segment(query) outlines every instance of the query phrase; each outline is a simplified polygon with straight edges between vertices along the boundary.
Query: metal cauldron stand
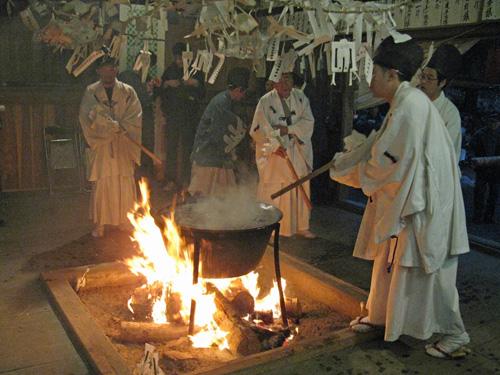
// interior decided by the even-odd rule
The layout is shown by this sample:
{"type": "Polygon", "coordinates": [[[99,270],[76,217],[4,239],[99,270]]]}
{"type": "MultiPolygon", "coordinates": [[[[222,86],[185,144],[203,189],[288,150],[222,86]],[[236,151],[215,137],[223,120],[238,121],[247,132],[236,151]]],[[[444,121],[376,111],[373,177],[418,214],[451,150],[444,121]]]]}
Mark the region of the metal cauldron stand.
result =
{"type": "MultiPolygon", "coordinates": [[[[273,224],[274,238],[273,244],[274,250],[274,261],[276,280],[279,292],[280,304],[283,325],[286,329],[288,326],[288,322],[284,295],[281,280],[281,274],[279,256],[279,240],[280,224],[278,223],[273,224]]],[[[201,241],[203,238],[203,234],[198,232],[193,233],[194,244],[193,267],[193,285],[198,284],[199,278],[199,269],[201,246],[201,241]]],[[[194,326],[196,310],[196,302],[193,298],[191,301],[190,312],[189,333],[191,336],[194,332],[194,326]]]]}

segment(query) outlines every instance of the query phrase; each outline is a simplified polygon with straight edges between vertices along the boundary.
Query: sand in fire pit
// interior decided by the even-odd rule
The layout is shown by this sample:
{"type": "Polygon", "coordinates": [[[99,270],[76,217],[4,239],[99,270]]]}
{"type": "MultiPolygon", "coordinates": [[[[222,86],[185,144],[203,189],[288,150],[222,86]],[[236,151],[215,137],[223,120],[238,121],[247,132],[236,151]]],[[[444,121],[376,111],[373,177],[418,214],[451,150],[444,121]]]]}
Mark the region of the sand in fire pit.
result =
{"type": "MultiPolygon", "coordinates": [[[[216,348],[202,349],[192,348],[187,336],[179,339],[165,343],[153,343],[161,354],[160,365],[165,372],[171,374],[184,374],[195,370],[200,371],[220,366],[229,361],[238,357],[227,351],[220,351],[216,348]]],[[[127,309],[127,302],[137,284],[118,287],[108,287],[84,290],[79,293],[80,298],[96,321],[108,337],[116,336],[119,332],[120,321],[133,321],[132,313],[127,309]]],[[[348,326],[348,318],[341,315],[327,306],[308,299],[302,296],[298,296],[300,300],[304,314],[299,326],[299,334],[293,341],[298,341],[308,338],[318,337],[348,326]]],[[[139,363],[144,353],[144,345],[138,344],[120,343],[112,339],[113,343],[131,370],[139,363]]]]}

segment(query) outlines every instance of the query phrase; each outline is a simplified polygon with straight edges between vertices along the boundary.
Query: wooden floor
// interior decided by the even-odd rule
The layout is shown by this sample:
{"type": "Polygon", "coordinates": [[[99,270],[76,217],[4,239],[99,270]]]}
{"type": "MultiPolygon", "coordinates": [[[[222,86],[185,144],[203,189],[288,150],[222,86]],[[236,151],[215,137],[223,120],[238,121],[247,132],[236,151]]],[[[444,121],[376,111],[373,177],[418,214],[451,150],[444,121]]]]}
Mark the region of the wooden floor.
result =
{"type": "MultiPolygon", "coordinates": [[[[65,244],[87,236],[90,228],[87,218],[87,196],[79,194],[60,194],[50,198],[46,193],[2,195],[0,214],[7,222],[7,226],[0,228],[0,374],[77,375],[89,373],[52,310],[38,280],[39,273],[47,267],[32,261],[55,249],[64,249],[65,244]]],[[[291,358],[240,372],[242,374],[467,374],[492,374],[500,372],[500,259],[475,251],[461,257],[458,278],[462,314],[472,340],[470,347],[473,352],[468,359],[461,361],[447,361],[432,359],[423,353],[423,342],[406,337],[395,343],[379,341],[358,345],[354,348],[334,353],[327,347],[310,353],[300,353],[291,358]]],[[[352,258],[351,251],[360,220],[359,216],[336,209],[322,207],[313,211],[313,228],[321,237],[315,240],[289,239],[282,241],[282,248],[290,254],[301,258],[311,264],[365,289],[369,287],[371,264],[352,258]]],[[[114,237],[97,242],[92,250],[97,259],[101,252],[120,254],[120,243],[114,237]]],[[[77,263],[79,254],[74,254],[77,263]]]]}

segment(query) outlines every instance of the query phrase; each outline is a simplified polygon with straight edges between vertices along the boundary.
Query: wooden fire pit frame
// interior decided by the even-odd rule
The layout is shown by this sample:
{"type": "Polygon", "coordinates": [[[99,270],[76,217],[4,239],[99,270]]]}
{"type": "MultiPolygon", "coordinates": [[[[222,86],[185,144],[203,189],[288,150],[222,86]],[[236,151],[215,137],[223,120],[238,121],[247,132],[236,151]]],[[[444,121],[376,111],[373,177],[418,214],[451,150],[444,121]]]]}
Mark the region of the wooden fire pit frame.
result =
{"type": "MultiPolygon", "coordinates": [[[[108,337],[102,331],[78,296],[75,290],[79,279],[86,273],[86,284],[93,288],[117,285],[125,285],[137,283],[137,276],[133,275],[124,264],[116,262],[95,265],[61,269],[42,273],[40,278],[48,293],[52,304],[73,343],[94,374],[108,374],[131,375],[131,371],[108,337]]],[[[360,302],[366,300],[368,294],[361,289],[341,280],[289,255],[280,253],[282,274],[298,293],[306,293],[308,297],[330,306],[340,313],[353,318],[360,313],[360,302]]],[[[284,347],[274,349],[234,360],[212,370],[192,373],[194,374],[217,375],[227,374],[252,367],[261,366],[267,363],[301,353],[301,358],[316,355],[320,350],[337,351],[367,341],[383,336],[381,332],[377,331],[362,335],[358,335],[346,328],[323,336],[299,341],[284,347]]],[[[273,256],[272,249],[268,247],[261,263],[266,267],[273,267],[273,256]]]]}

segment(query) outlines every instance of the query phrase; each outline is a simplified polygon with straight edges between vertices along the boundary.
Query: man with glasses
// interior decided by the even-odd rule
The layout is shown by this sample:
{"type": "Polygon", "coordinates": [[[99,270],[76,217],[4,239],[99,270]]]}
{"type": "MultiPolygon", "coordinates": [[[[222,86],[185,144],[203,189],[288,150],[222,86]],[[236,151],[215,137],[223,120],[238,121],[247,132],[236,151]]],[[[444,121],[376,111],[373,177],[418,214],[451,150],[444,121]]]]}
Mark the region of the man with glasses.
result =
{"type": "Polygon", "coordinates": [[[448,83],[457,75],[461,68],[461,55],[457,48],[449,44],[443,44],[437,48],[429,62],[420,75],[420,82],[419,87],[429,98],[437,108],[443,120],[452,140],[457,158],[457,163],[460,159],[462,138],[460,113],[456,107],[445,95],[443,90],[448,83]]]}
{"type": "Polygon", "coordinates": [[[234,104],[244,99],[246,94],[250,73],[247,68],[237,67],[229,71],[227,84],[228,88],[211,99],[203,114],[197,129],[191,158],[192,162],[191,179],[188,190],[191,195],[199,196],[222,195],[236,185],[236,177],[234,172],[235,164],[235,148],[245,137],[247,130],[242,121],[233,111],[234,104]]]}
{"type": "Polygon", "coordinates": [[[369,197],[355,245],[354,256],[374,262],[366,315],[351,321],[351,328],[358,333],[368,332],[377,326],[385,329],[385,341],[396,341],[402,334],[426,341],[434,334],[442,335],[438,341],[425,347],[427,354],[440,358],[453,358],[466,355],[467,351],[462,347],[470,341],[460,313],[456,280],[459,255],[469,251],[464,208],[458,169],[452,143],[439,113],[428,97],[419,90],[411,87],[409,82],[422,62],[423,52],[414,40],[396,43],[392,36],[385,39],[377,49],[373,58],[374,67],[370,88],[374,95],[390,102],[390,108],[379,131],[349,151],[335,155],[331,176],[339,182],[361,189],[369,197]]]}

